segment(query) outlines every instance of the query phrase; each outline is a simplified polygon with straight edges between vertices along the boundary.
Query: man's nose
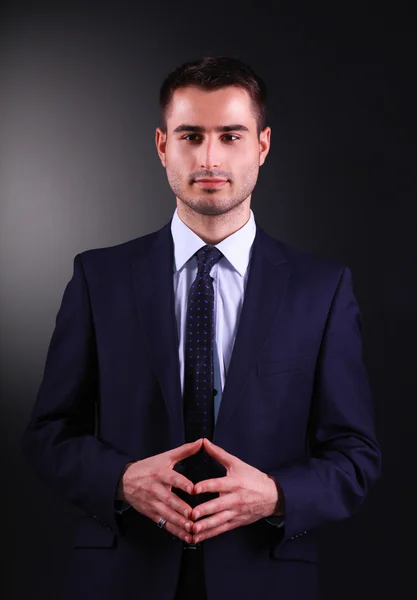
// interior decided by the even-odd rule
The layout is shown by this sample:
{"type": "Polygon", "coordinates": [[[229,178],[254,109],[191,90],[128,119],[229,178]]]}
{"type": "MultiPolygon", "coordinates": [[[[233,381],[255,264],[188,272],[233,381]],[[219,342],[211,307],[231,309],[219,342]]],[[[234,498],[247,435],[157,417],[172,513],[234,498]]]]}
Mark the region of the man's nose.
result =
{"type": "Polygon", "coordinates": [[[199,157],[200,167],[209,170],[211,170],[221,165],[221,150],[216,142],[207,140],[201,144],[200,149],[200,155],[199,157]]]}

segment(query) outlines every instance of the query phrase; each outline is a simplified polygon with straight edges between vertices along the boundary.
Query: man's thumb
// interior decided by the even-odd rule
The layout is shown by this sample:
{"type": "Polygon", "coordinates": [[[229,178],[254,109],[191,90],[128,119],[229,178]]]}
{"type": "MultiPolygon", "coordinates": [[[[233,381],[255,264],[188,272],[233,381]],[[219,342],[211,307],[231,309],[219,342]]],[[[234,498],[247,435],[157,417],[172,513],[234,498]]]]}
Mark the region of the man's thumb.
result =
{"type": "Polygon", "coordinates": [[[193,442],[186,443],[174,449],[171,454],[173,459],[177,462],[187,457],[197,453],[203,445],[203,438],[199,438],[193,442]]]}

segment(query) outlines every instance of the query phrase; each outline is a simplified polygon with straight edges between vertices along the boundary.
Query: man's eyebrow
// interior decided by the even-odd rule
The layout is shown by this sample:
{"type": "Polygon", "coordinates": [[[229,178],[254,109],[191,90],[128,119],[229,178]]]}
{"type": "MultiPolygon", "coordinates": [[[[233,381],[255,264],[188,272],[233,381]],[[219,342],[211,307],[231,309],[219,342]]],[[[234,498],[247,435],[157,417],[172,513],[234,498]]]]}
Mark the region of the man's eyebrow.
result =
{"type": "MultiPolygon", "coordinates": [[[[200,126],[186,124],[182,124],[175,129],[174,133],[188,132],[199,133],[203,133],[207,131],[204,127],[200,126]]],[[[246,126],[238,124],[231,124],[233,125],[228,125],[216,127],[214,131],[218,132],[244,131],[248,132],[250,130],[246,126]]]]}

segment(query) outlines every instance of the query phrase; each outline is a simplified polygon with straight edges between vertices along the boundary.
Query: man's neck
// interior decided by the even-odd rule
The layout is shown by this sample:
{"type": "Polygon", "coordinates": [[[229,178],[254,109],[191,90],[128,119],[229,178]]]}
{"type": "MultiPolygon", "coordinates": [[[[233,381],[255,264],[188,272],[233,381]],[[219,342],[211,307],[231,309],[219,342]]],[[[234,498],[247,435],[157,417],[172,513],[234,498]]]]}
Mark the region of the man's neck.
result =
{"type": "Polygon", "coordinates": [[[207,244],[216,245],[243,227],[248,221],[250,217],[250,204],[245,202],[241,204],[233,210],[221,215],[202,215],[193,210],[177,199],[177,208],[179,218],[197,235],[207,244]]]}

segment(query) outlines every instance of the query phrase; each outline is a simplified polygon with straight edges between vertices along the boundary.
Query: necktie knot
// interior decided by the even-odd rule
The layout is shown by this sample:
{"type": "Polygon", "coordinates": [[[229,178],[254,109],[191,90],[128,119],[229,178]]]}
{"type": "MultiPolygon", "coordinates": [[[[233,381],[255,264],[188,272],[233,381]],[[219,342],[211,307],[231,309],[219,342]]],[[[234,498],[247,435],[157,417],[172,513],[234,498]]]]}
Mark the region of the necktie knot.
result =
{"type": "Polygon", "coordinates": [[[196,255],[198,266],[198,275],[209,274],[213,266],[221,259],[223,255],[221,251],[214,246],[210,245],[206,245],[197,251],[196,255]]]}

